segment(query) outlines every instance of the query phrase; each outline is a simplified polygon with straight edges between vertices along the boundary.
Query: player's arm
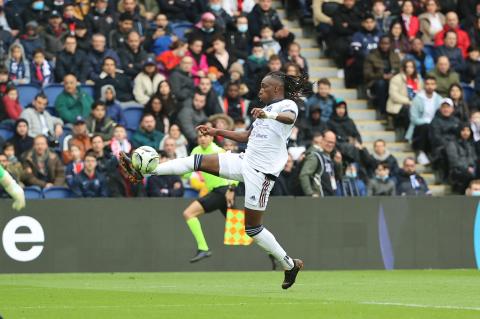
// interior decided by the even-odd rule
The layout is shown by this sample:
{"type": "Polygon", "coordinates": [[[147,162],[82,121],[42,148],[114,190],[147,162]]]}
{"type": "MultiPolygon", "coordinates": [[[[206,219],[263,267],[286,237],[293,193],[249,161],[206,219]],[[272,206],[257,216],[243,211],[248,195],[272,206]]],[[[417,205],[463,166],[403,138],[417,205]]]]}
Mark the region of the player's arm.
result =
{"type": "Polygon", "coordinates": [[[23,189],[19,186],[7,171],[0,165],[0,185],[3,186],[7,193],[12,197],[14,201],[11,207],[16,210],[22,210],[25,206],[25,197],[23,189]]]}
{"type": "Polygon", "coordinates": [[[197,127],[197,129],[202,134],[204,134],[209,135],[214,137],[217,136],[222,136],[225,138],[235,141],[239,143],[245,143],[247,142],[251,132],[251,130],[245,131],[233,131],[217,129],[210,127],[206,125],[201,125],[197,127]]]}
{"type": "Polygon", "coordinates": [[[267,119],[272,119],[281,122],[281,123],[289,125],[294,123],[296,119],[296,114],[292,111],[286,111],[278,113],[276,112],[268,112],[260,108],[254,108],[252,111],[252,115],[254,118],[267,119]]]}

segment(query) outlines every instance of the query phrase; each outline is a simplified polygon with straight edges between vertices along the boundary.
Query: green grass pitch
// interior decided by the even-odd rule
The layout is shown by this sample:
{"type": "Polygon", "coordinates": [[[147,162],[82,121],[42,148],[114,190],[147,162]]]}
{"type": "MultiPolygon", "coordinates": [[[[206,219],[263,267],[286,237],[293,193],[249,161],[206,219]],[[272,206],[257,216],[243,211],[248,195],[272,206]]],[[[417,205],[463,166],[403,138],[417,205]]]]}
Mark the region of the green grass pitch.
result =
{"type": "Polygon", "coordinates": [[[299,318],[326,318],[345,319],[356,318],[375,319],[480,318],[480,272],[473,270],[417,270],[409,271],[301,271],[294,287],[284,292],[280,286],[283,276],[280,272],[137,273],[0,275],[0,313],[4,319],[111,318],[172,318],[176,319],[257,318],[299,318]]]}

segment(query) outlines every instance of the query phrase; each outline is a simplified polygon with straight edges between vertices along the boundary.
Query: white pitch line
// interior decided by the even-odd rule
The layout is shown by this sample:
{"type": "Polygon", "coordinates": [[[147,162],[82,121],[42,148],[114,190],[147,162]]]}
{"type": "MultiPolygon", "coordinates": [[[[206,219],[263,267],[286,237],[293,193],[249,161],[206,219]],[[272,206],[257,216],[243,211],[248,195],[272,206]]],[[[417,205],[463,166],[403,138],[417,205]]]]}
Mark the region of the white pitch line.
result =
{"type": "Polygon", "coordinates": [[[464,310],[480,311],[480,307],[459,306],[441,305],[433,305],[415,304],[405,303],[387,302],[383,302],[367,301],[365,302],[358,302],[359,304],[370,305],[396,306],[402,307],[419,308],[424,308],[443,309],[464,310]]]}

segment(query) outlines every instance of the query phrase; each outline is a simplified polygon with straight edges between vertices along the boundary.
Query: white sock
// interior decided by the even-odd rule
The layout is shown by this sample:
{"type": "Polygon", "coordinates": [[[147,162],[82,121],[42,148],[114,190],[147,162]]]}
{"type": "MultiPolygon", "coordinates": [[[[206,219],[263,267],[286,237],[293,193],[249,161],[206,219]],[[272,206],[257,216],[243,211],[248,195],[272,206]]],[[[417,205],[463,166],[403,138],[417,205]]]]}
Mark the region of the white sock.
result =
{"type": "Polygon", "coordinates": [[[194,171],[199,170],[202,156],[200,155],[193,155],[188,157],[175,159],[159,164],[152,173],[152,175],[182,175],[194,171]]]}
{"type": "Polygon", "coordinates": [[[282,267],[286,270],[291,270],[294,266],[294,262],[292,258],[287,255],[285,251],[280,245],[275,238],[274,235],[261,225],[254,227],[247,227],[246,230],[247,235],[248,235],[254,239],[254,241],[268,253],[272,255],[281,263],[282,267]]]}

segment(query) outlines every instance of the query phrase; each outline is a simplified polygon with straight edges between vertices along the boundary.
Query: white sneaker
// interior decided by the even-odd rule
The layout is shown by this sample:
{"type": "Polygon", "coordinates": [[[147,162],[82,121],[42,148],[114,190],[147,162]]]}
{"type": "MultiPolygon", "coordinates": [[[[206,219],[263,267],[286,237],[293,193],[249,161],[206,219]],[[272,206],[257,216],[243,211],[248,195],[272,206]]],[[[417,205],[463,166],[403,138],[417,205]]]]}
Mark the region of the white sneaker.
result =
{"type": "Polygon", "coordinates": [[[337,77],[339,78],[343,78],[341,79],[345,78],[345,76],[344,69],[339,69],[337,72],[337,77]]]}
{"type": "Polygon", "coordinates": [[[418,163],[422,165],[426,165],[430,164],[430,162],[425,152],[421,151],[420,152],[417,157],[417,163],[418,163]]]}

